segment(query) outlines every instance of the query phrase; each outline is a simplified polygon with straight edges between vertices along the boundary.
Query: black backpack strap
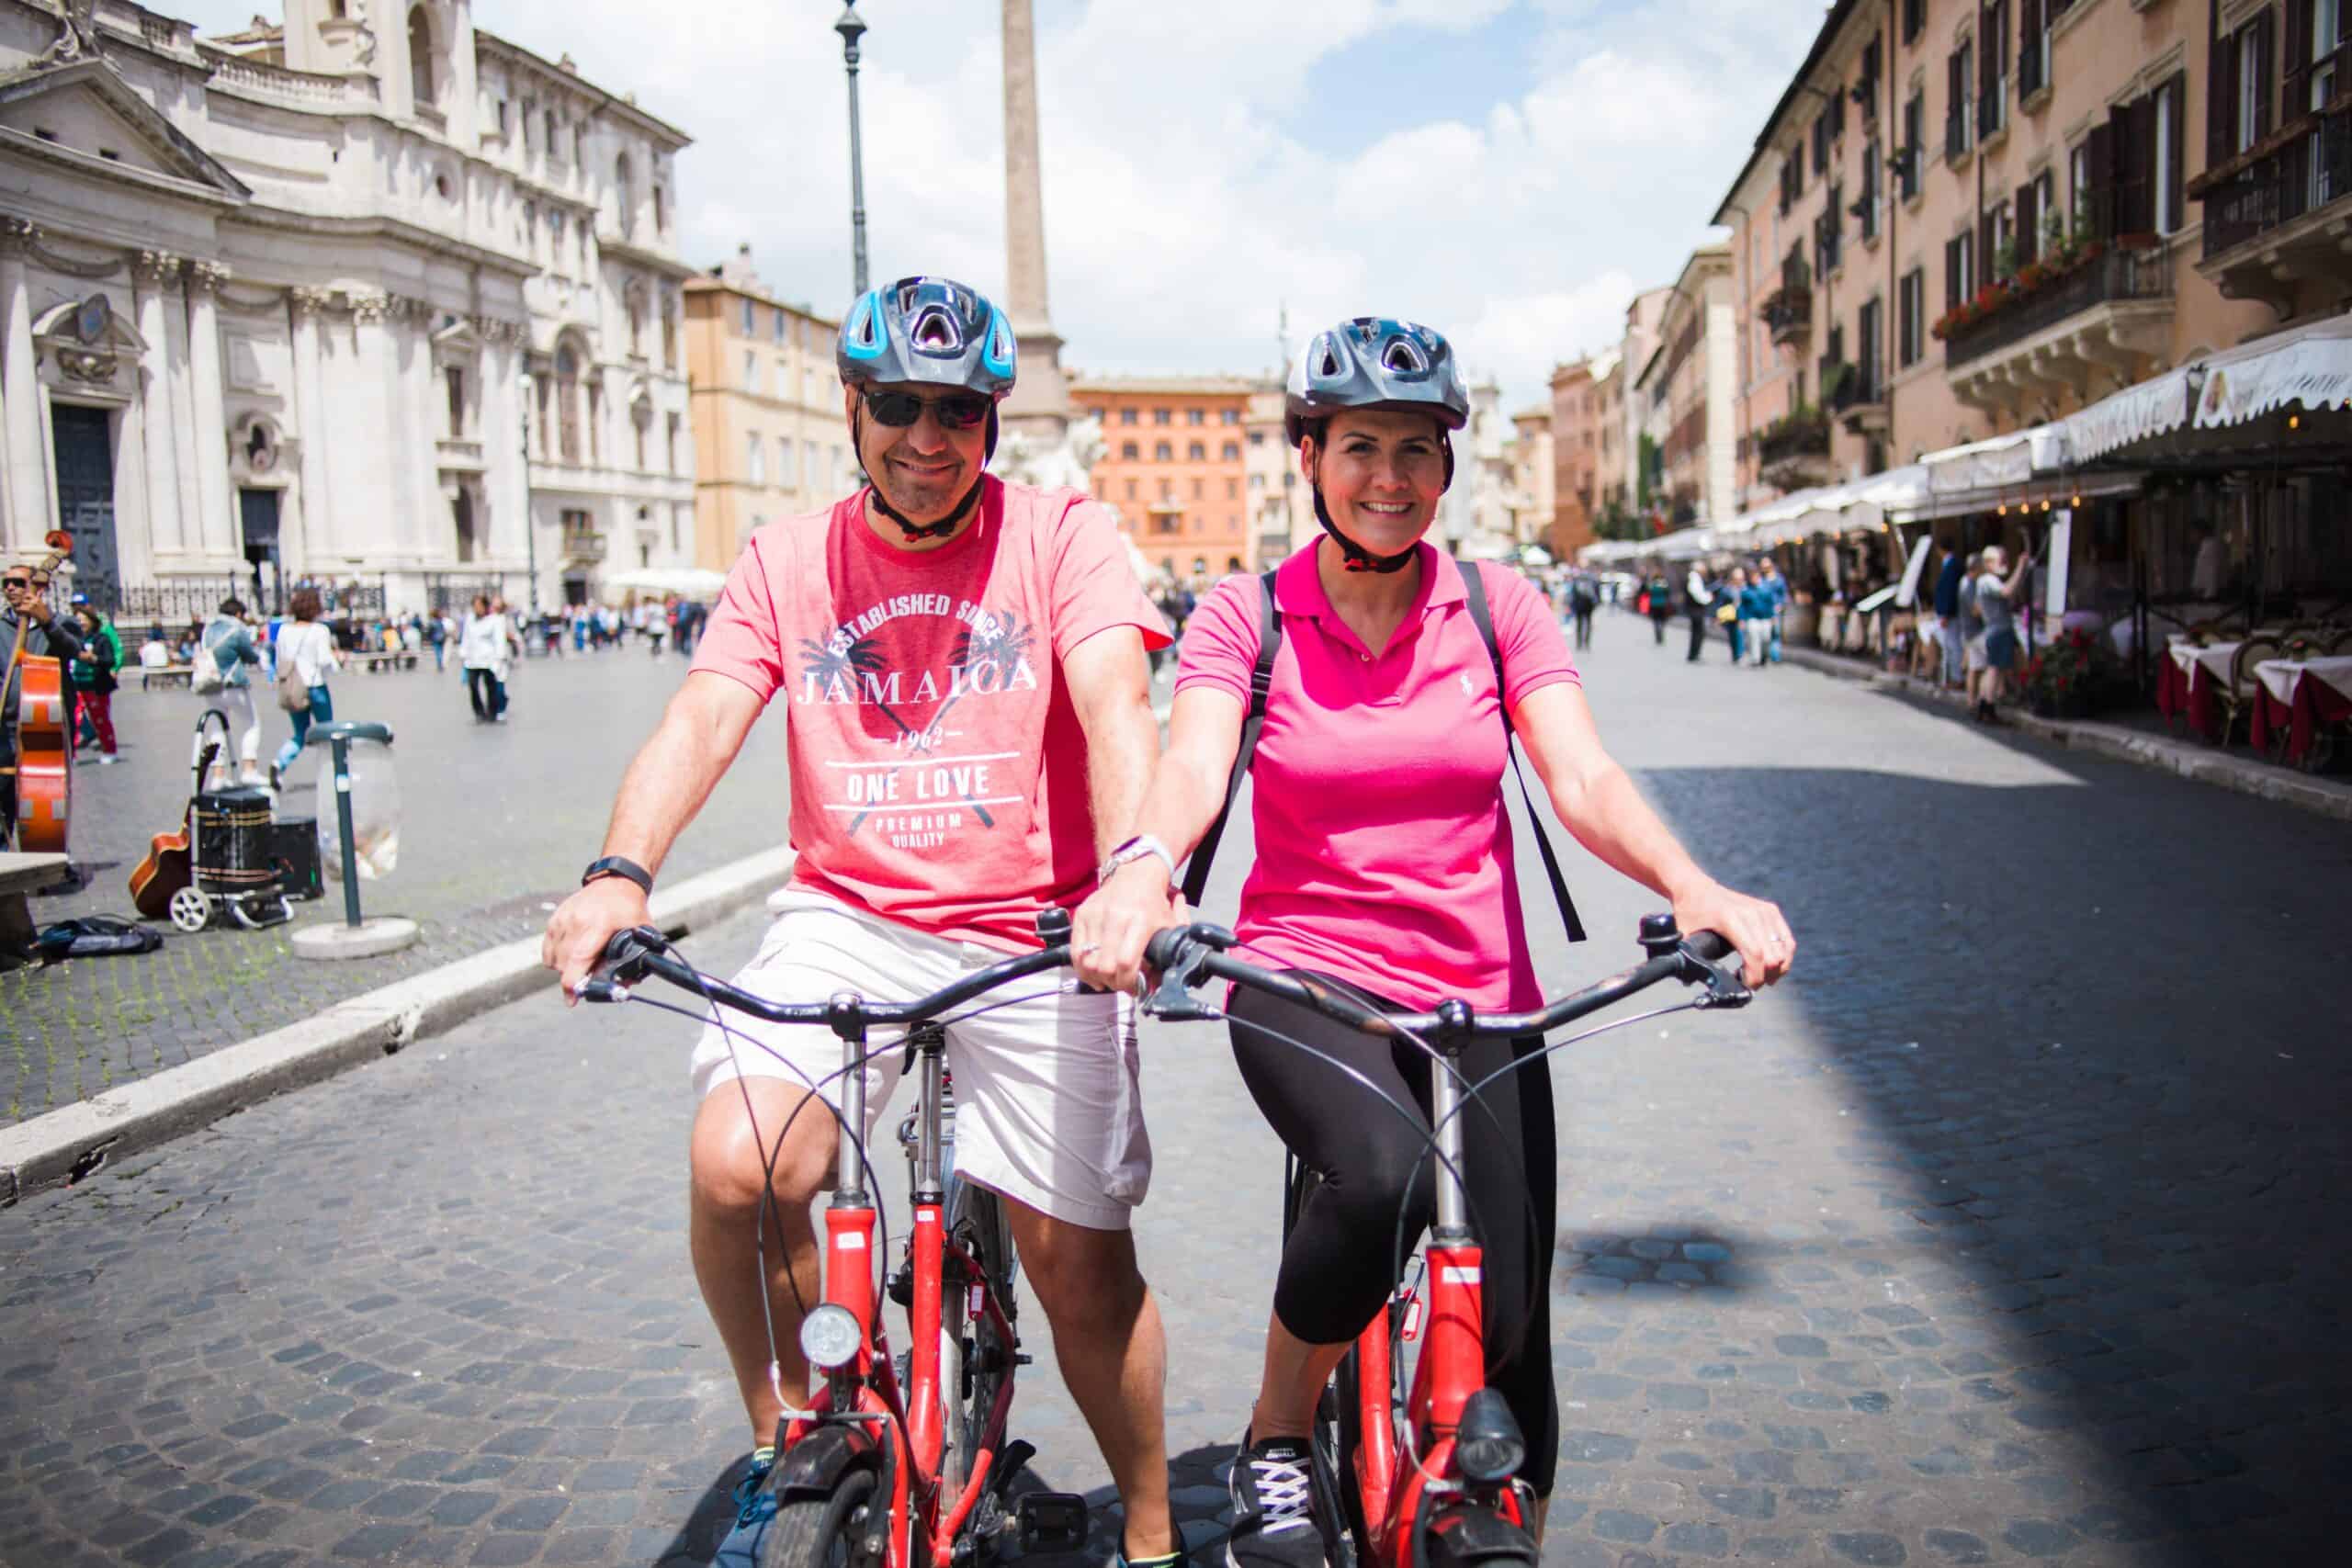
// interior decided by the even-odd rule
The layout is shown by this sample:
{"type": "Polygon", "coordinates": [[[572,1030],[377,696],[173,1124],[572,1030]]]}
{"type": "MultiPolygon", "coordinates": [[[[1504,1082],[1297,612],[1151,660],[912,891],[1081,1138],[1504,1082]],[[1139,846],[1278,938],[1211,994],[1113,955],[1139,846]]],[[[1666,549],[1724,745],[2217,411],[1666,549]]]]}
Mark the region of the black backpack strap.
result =
{"type": "Polygon", "coordinates": [[[1503,663],[1480,570],[1474,563],[1456,561],[1464,584],[1466,607],[1484,642],[1494,669],[1498,703],[1506,733],[1506,750],[1521,789],[1530,826],[1537,842],[1557,906],[1571,942],[1586,941],[1586,932],[1576,911],[1555,853],[1542,825],[1513,745],[1516,732],[1510,719],[1504,680],[1503,663]]]}
{"type": "Polygon", "coordinates": [[[1271,569],[1261,574],[1261,646],[1251,672],[1250,699],[1222,808],[1187,861],[1181,888],[1188,907],[1197,912],[1221,837],[1227,824],[1262,730],[1274,664],[1282,638],[1280,612],[1275,604],[1275,570],[1271,569]]]}

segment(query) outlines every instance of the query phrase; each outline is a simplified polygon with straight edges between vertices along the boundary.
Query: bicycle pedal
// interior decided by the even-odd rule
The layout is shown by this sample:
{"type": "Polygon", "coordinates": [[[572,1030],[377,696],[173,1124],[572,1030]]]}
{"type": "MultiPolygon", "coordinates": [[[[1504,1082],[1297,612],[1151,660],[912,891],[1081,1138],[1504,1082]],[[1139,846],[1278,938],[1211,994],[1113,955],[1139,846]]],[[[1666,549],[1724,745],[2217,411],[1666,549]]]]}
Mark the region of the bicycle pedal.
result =
{"type": "Polygon", "coordinates": [[[1034,1357],[1024,1352],[1015,1351],[1012,1358],[1014,1367],[1024,1367],[1034,1364],[1034,1357]]]}
{"type": "Polygon", "coordinates": [[[1025,1494],[1016,1500],[1015,1511],[1019,1525],[1020,1542],[1024,1552],[1066,1551],[1082,1547],[1088,1533],[1088,1511],[1083,1497],[1074,1494],[1044,1492],[1025,1494]]]}

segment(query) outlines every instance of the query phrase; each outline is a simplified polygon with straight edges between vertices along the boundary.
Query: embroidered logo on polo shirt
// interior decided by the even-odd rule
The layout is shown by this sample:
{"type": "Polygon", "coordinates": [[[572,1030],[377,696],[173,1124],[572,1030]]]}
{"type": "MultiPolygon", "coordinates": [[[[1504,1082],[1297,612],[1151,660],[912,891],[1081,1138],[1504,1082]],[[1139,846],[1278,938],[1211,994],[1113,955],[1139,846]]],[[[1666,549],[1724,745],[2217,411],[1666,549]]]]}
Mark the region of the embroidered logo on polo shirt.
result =
{"type": "Polygon", "coordinates": [[[1465,671],[1458,675],[1459,682],[1465,696],[1475,696],[1475,689],[1471,678],[1465,671]]]}

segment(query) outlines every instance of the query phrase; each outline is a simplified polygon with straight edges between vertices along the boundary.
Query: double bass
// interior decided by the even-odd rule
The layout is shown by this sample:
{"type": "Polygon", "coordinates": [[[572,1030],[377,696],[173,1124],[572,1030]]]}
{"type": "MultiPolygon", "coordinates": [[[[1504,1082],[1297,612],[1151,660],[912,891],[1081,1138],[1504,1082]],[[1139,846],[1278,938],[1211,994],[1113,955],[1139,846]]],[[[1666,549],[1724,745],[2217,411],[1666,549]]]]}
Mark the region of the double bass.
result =
{"type": "MultiPolygon", "coordinates": [[[[67,853],[71,803],[72,740],[67,728],[67,679],[62,660],[26,652],[29,623],[20,618],[8,671],[16,678],[18,698],[16,720],[17,850],[30,852],[67,853]]],[[[34,574],[47,580],[72,551],[73,536],[62,530],[51,530],[45,537],[51,551],[34,574]]],[[[8,684],[0,679],[0,692],[8,684]]]]}

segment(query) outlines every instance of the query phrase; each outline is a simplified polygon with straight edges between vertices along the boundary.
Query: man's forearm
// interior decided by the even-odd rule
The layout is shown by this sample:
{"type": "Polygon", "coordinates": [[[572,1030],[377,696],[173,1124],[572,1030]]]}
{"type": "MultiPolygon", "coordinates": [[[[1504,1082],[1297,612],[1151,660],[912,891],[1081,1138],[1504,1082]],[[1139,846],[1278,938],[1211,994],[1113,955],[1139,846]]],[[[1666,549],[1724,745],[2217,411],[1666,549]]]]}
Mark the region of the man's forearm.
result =
{"type": "Polygon", "coordinates": [[[1137,815],[1159,750],[1158,723],[1145,696],[1138,693],[1133,700],[1105,704],[1085,720],[1090,794],[1098,857],[1103,857],[1136,832],[1137,815]]]}
{"type": "Polygon", "coordinates": [[[668,716],[631,761],[620,785],[601,853],[625,857],[656,874],[678,836],[694,818],[740,749],[740,738],[731,739],[716,727],[674,713],[668,716]]]}

